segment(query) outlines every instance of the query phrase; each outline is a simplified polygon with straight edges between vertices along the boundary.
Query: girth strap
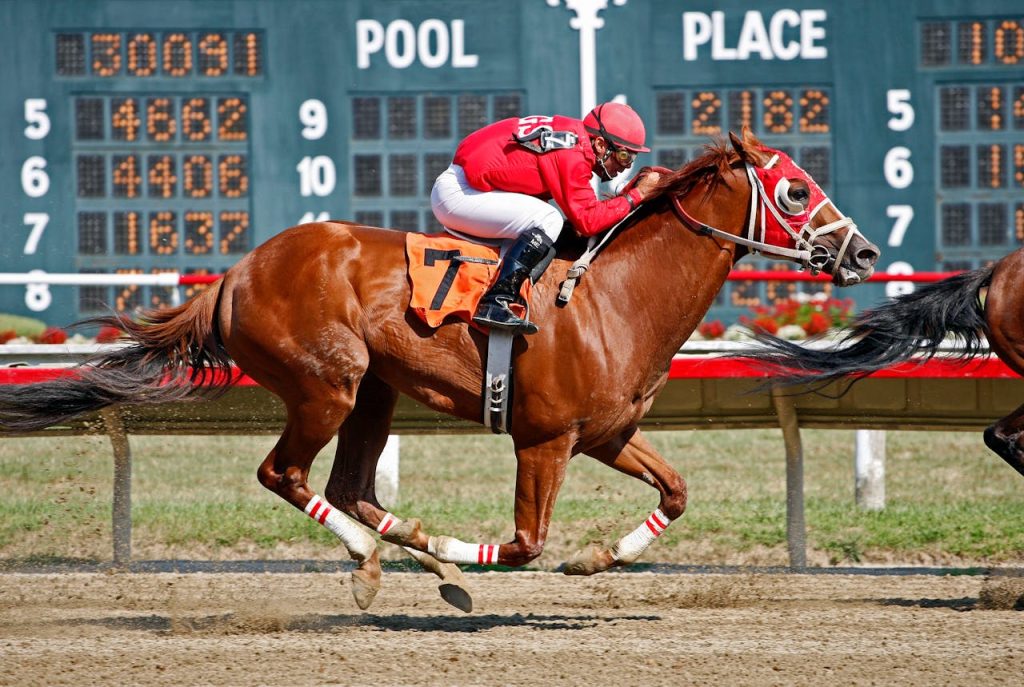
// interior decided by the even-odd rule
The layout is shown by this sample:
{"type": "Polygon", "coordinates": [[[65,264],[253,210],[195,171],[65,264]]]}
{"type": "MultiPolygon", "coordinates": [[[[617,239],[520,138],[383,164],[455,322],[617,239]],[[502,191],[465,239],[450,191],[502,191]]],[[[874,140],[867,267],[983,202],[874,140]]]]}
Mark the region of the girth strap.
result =
{"type": "Polygon", "coordinates": [[[488,337],[488,346],[483,391],[483,424],[497,434],[510,432],[510,415],[509,411],[512,393],[512,366],[511,357],[514,332],[497,328],[491,328],[488,337]]]}

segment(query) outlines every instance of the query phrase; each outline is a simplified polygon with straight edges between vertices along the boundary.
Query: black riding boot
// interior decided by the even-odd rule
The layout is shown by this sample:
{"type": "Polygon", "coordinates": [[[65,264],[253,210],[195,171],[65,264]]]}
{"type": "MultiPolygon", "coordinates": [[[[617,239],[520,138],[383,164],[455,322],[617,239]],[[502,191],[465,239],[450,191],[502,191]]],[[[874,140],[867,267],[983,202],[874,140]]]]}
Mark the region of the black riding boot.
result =
{"type": "Polygon", "coordinates": [[[538,331],[538,326],[515,315],[509,307],[510,303],[525,304],[520,296],[520,288],[527,278],[538,279],[546,268],[554,254],[553,242],[541,229],[530,229],[519,236],[515,242],[508,250],[501,264],[499,274],[495,283],[481,299],[473,318],[474,322],[485,327],[513,330],[517,333],[532,334],[538,331]]]}

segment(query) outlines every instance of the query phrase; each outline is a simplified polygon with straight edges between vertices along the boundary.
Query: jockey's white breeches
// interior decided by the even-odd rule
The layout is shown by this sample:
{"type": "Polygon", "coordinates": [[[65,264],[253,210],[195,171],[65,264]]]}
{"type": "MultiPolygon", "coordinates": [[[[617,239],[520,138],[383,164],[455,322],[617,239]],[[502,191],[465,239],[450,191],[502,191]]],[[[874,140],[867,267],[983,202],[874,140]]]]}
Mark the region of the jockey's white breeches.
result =
{"type": "Polygon", "coordinates": [[[480,191],[469,185],[461,166],[453,164],[440,174],[434,184],[431,195],[432,208],[435,216],[442,225],[458,232],[483,238],[502,239],[514,239],[527,230],[533,228],[540,228],[553,241],[557,239],[563,225],[563,217],[557,208],[538,198],[520,193],[500,191],[480,191]]]}

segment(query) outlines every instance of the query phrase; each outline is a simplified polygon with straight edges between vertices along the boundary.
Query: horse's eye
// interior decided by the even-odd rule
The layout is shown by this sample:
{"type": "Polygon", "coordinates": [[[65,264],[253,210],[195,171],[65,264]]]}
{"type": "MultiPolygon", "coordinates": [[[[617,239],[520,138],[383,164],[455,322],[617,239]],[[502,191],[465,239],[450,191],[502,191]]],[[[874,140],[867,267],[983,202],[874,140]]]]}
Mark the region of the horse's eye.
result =
{"type": "Polygon", "coordinates": [[[810,195],[808,189],[801,187],[796,187],[791,189],[790,196],[794,201],[804,204],[810,199],[810,195]]]}

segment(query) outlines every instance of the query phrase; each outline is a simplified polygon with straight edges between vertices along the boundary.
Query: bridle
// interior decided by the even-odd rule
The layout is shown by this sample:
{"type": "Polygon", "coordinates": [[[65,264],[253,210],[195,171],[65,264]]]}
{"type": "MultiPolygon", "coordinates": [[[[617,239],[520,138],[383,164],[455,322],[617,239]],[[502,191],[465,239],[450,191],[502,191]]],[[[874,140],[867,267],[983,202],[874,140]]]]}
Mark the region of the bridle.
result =
{"type": "MultiPolygon", "coordinates": [[[[826,195],[808,215],[807,221],[797,232],[776,205],[780,201],[773,198],[751,164],[745,163],[747,179],[751,186],[751,198],[745,237],[724,231],[697,220],[684,209],[678,195],[671,195],[671,206],[682,224],[689,229],[703,235],[715,236],[749,248],[754,253],[762,253],[767,257],[787,260],[799,263],[802,269],[809,269],[813,275],[819,274],[828,263],[831,257],[827,247],[816,242],[818,238],[846,227],[850,228],[835,258],[835,264],[839,266],[854,235],[862,235],[851,218],[841,215],[840,219],[814,229],[809,225],[812,219],[830,200],[826,195]],[[796,248],[790,248],[765,241],[767,232],[766,218],[769,211],[793,242],[796,248]],[[759,239],[757,223],[758,208],[761,216],[759,239]]],[[[628,224],[631,219],[644,205],[634,209],[615,225],[600,235],[589,237],[587,248],[568,270],[557,299],[562,307],[568,303],[577,284],[589,268],[591,262],[617,231],[628,224]]],[[[775,154],[762,169],[769,169],[779,160],[775,154]]],[[[782,184],[778,183],[775,190],[779,191],[782,184]]]]}
{"type": "MultiPolygon", "coordinates": [[[[817,275],[829,262],[832,257],[827,248],[816,240],[845,227],[849,229],[834,259],[836,265],[840,265],[853,236],[861,234],[852,219],[846,216],[817,228],[812,228],[810,222],[824,205],[832,202],[827,197],[815,207],[808,217],[808,221],[797,231],[784,216],[778,205],[779,201],[770,195],[753,165],[745,163],[747,179],[751,186],[751,198],[745,237],[718,229],[696,219],[685,210],[678,195],[671,196],[671,204],[676,214],[684,225],[700,234],[715,236],[749,248],[753,254],[761,253],[768,257],[788,260],[799,263],[802,268],[809,268],[812,274],[817,275]],[[791,248],[770,243],[765,240],[767,231],[766,220],[769,212],[792,240],[795,247],[791,248]],[[756,219],[759,213],[761,218],[759,230],[756,219]]],[[[779,160],[776,154],[763,168],[770,168],[779,160]]]]}

